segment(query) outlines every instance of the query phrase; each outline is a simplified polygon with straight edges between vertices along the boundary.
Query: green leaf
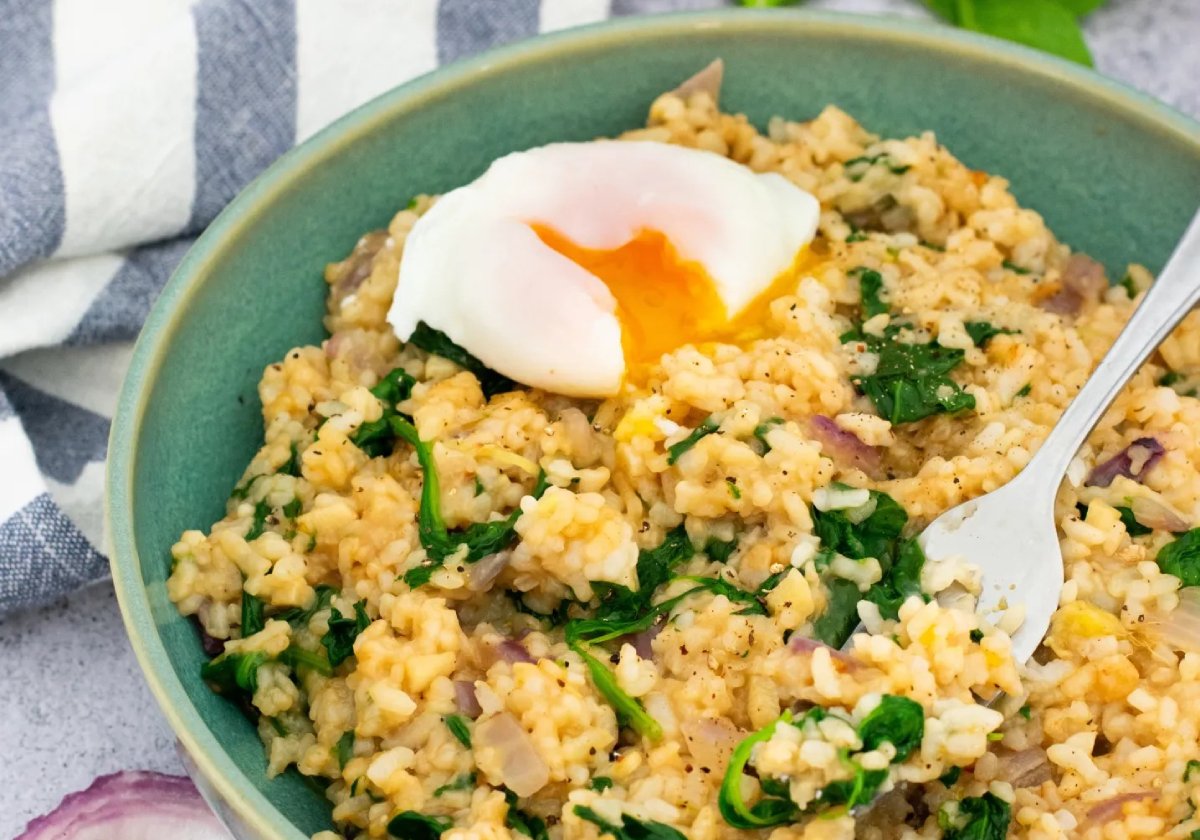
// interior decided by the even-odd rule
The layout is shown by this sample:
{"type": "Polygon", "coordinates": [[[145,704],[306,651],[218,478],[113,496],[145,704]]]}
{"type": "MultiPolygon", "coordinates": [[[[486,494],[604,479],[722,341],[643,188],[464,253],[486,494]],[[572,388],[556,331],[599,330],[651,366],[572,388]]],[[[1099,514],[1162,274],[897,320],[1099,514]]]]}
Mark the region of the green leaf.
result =
{"type": "Polygon", "coordinates": [[[958,4],[957,0],[925,0],[925,4],[929,9],[949,22],[956,25],[959,22],[958,11],[958,4]]]}
{"type": "Polygon", "coordinates": [[[668,464],[673,465],[686,452],[695,446],[698,441],[711,434],[717,432],[720,424],[710,415],[684,439],[668,447],[668,464]]]}
{"type": "Polygon", "coordinates": [[[302,507],[302,500],[298,497],[296,497],[281,508],[282,512],[290,519],[294,519],[301,513],[302,507]]]}
{"type": "Polygon", "coordinates": [[[343,770],[353,756],[353,749],[355,741],[355,735],[353,730],[348,730],[340,737],[335,746],[334,753],[338,764],[339,770],[343,770]]]}
{"type": "Polygon", "coordinates": [[[1085,42],[1075,13],[1057,0],[974,0],[974,2],[960,2],[960,9],[965,8],[966,12],[960,12],[958,23],[962,27],[1033,47],[1088,66],[1092,66],[1092,58],[1085,42]]]}
{"type": "Polygon", "coordinates": [[[514,792],[505,788],[504,795],[508,808],[505,821],[505,825],[514,831],[537,840],[549,840],[549,834],[544,820],[540,817],[518,809],[518,797],[514,792]]]}
{"type": "Polygon", "coordinates": [[[957,783],[962,773],[962,768],[958,766],[952,766],[941,775],[938,780],[946,787],[950,787],[957,783]]]}
{"type": "Polygon", "coordinates": [[[453,736],[465,747],[470,749],[472,745],[470,730],[467,720],[464,716],[457,714],[445,715],[443,719],[447,727],[453,736]]]}
{"type": "Polygon", "coordinates": [[[963,323],[966,331],[976,346],[982,349],[995,335],[1006,334],[1017,334],[1019,331],[996,326],[986,321],[968,321],[963,323]]]}
{"type": "Polygon", "coordinates": [[[741,741],[735,749],[727,766],[718,795],[718,807],[722,816],[728,824],[736,828],[751,830],[770,827],[790,822],[798,815],[799,809],[790,799],[778,796],[766,795],[752,806],[747,805],[742,795],[742,782],[746,767],[750,760],[755,746],[770,740],[779,724],[790,724],[794,721],[790,712],[785,712],[780,718],[741,741]]]}
{"type": "Polygon", "coordinates": [[[264,614],[264,604],[262,600],[247,592],[243,591],[241,601],[241,634],[243,638],[254,635],[262,630],[265,625],[264,614]]]}
{"type": "Polygon", "coordinates": [[[819,511],[814,507],[810,509],[814,524],[814,532],[820,539],[824,547],[855,560],[872,557],[889,567],[899,538],[908,520],[907,512],[889,495],[880,491],[870,490],[870,497],[875,503],[875,510],[860,523],[852,523],[844,510],[819,511]]]}
{"type": "Polygon", "coordinates": [[[201,666],[201,677],[216,692],[230,699],[244,698],[248,700],[257,690],[257,672],[259,667],[270,659],[262,650],[243,653],[224,653],[201,666]]]}
{"type": "Polygon", "coordinates": [[[884,695],[879,705],[862,720],[858,727],[858,733],[863,745],[863,751],[875,750],[883,743],[891,743],[897,752],[891,763],[902,763],[920,744],[924,734],[924,710],[920,704],[908,698],[894,695],[884,695]]]}
{"type": "Polygon", "coordinates": [[[602,776],[592,777],[589,785],[589,789],[599,792],[602,792],[612,787],[614,783],[611,778],[602,776]]]}
{"type": "Polygon", "coordinates": [[[333,595],[339,590],[327,585],[319,585],[314,588],[313,602],[306,608],[295,607],[284,610],[275,615],[275,618],[286,621],[296,629],[306,628],[314,615],[322,610],[328,608],[333,595]]]}
{"type": "Polygon", "coordinates": [[[628,814],[623,814],[621,824],[615,824],[608,822],[588,806],[576,805],[573,810],[576,816],[597,826],[602,834],[610,834],[617,840],[687,840],[686,836],[672,827],[658,822],[640,820],[628,814]]]}
{"type": "Polygon", "coordinates": [[[326,656],[321,653],[309,651],[294,642],[277,657],[278,661],[297,671],[302,668],[306,668],[326,676],[332,676],[332,668],[326,656]]]}
{"type": "Polygon", "coordinates": [[[786,421],[780,417],[773,417],[765,420],[757,425],[753,431],[753,435],[762,445],[764,457],[772,448],[767,440],[767,434],[773,426],[781,425],[786,421]]]}
{"type": "Polygon", "coordinates": [[[370,620],[365,609],[365,600],[354,603],[354,617],[342,616],[337,608],[333,606],[328,623],[328,629],[321,639],[322,645],[326,648],[330,666],[336,667],[353,654],[353,645],[359,634],[369,626],[370,620]]]}
{"type": "Polygon", "coordinates": [[[417,381],[401,367],[397,367],[384,376],[370,391],[382,403],[382,413],[379,419],[362,424],[351,436],[350,440],[370,457],[386,457],[392,453],[397,435],[391,425],[391,418],[398,415],[396,407],[398,403],[408,399],[417,381]]]}
{"type": "Polygon", "coordinates": [[[843,759],[853,772],[853,776],[849,779],[833,781],[819,791],[816,803],[807,810],[825,810],[840,806],[847,811],[872,800],[888,776],[888,771],[884,769],[866,770],[856,762],[845,757],[843,759]]]}
{"type": "Polygon", "coordinates": [[[921,574],[926,558],[916,539],[910,539],[901,543],[896,553],[896,561],[880,581],[873,585],[866,594],[866,599],[877,605],[883,618],[897,619],[900,606],[913,594],[929,600],[920,587],[921,574]]]}
{"type": "Polygon", "coordinates": [[[267,519],[272,510],[271,505],[264,499],[259,501],[255,504],[252,523],[244,538],[246,542],[250,542],[256,539],[264,533],[267,519]]]}
{"type": "Polygon", "coordinates": [[[410,810],[399,813],[388,822],[388,833],[398,840],[438,840],[443,833],[451,828],[453,824],[449,819],[423,815],[415,811],[410,810]]]}
{"type": "Polygon", "coordinates": [[[722,541],[715,538],[710,538],[704,548],[704,552],[712,561],[726,564],[738,546],[738,541],[736,537],[728,541],[722,541]]]}
{"type": "Polygon", "coordinates": [[[1162,571],[1180,579],[1184,587],[1196,586],[1200,585],[1200,527],[1186,532],[1159,550],[1156,561],[1162,571]]]}
{"type": "Polygon", "coordinates": [[[1010,804],[989,792],[980,797],[970,797],[958,803],[957,814],[950,820],[950,824],[944,831],[943,840],[1006,840],[1011,816],[1010,804]]]}
{"type": "Polygon", "coordinates": [[[1115,509],[1120,513],[1120,518],[1128,534],[1131,538],[1146,535],[1152,533],[1153,529],[1145,526],[1136,520],[1132,508],[1127,506],[1119,506],[1115,509]]]}
{"type": "Polygon", "coordinates": [[[299,447],[297,441],[293,441],[290,445],[290,458],[277,470],[277,474],[289,475],[295,477],[301,477],[302,473],[299,447]]]}
{"type": "Polygon", "coordinates": [[[879,272],[862,267],[858,267],[849,273],[853,275],[858,275],[860,283],[860,294],[862,317],[864,321],[878,315],[887,313],[889,309],[888,304],[882,300],[881,295],[884,289],[883,277],[879,272]]]}
{"type": "Polygon", "coordinates": [[[1057,2],[1078,17],[1082,17],[1103,6],[1108,0],[1057,0],[1057,2]]]}
{"type": "Polygon", "coordinates": [[[862,341],[869,351],[878,355],[878,364],[872,374],[852,377],[852,381],[873,403],[880,414],[895,425],[912,422],[940,413],[954,413],[975,407],[974,397],[964,391],[948,374],[963,361],[964,351],[953,348],[946,348],[936,343],[905,343],[896,339],[903,325],[891,324],[882,336],[872,336],[855,329],[843,337],[843,341],[862,341]]]}
{"type": "Polygon", "coordinates": [[[455,343],[444,333],[432,328],[421,320],[407,342],[427,352],[447,359],[475,375],[485,396],[489,398],[498,393],[514,390],[514,382],[491,369],[465,349],[455,343]]]}
{"type": "MultiPolygon", "coordinates": [[[[431,444],[421,440],[414,426],[406,419],[397,414],[389,418],[389,424],[396,436],[413,446],[424,475],[418,514],[418,535],[429,559],[426,564],[407,571],[403,579],[412,589],[428,583],[434,571],[438,568],[463,545],[467,546],[465,562],[472,563],[507,548],[515,538],[515,525],[522,512],[519,507],[504,519],[491,522],[474,523],[464,529],[450,532],[445,523],[440,506],[440,482],[431,444]]],[[[549,485],[544,473],[540,473],[531,496],[539,499],[549,485]]]]}
{"type": "Polygon", "coordinates": [[[619,686],[613,673],[579,644],[575,644],[571,647],[583,660],[597,690],[613,708],[620,723],[633,729],[639,734],[654,742],[662,739],[662,729],[659,723],[648,714],[640,702],[623,691],[619,686]]]}
{"type": "Polygon", "coordinates": [[[447,784],[441,786],[434,791],[433,797],[437,798],[449,792],[472,789],[477,785],[477,775],[473,772],[465,774],[461,775],[447,784]]]}
{"type": "Polygon", "coordinates": [[[1018,714],[1027,721],[1031,719],[1031,707],[1027,704],[1023,704],[1018,710],[1018,714]]]}
{"type": "Polygon", "coordinates": [[[1021,275],[1027,275],[1031,274],[1031,270],[1023,267],[1018,264],[1008,260],[1004,260],[1002,263],[1002,267],[1008,270],[1021,275]]]}
{"type": "Polygon", "coordinates": [[[859,621],[857,605],[863,597],[855,583],[839,578],[834,578],[827,583],[827,603],[824,611],[813,623],[812,637],[834,648],[840,648],[852,634],[859,621]]]}
{"type": "Polygon", "coordinates": [[[1137,297],[1139,291],[1131,275],[1126,273],[1117,285],[1118,285],[1124,289],[1131,300],[1137,297]]]}

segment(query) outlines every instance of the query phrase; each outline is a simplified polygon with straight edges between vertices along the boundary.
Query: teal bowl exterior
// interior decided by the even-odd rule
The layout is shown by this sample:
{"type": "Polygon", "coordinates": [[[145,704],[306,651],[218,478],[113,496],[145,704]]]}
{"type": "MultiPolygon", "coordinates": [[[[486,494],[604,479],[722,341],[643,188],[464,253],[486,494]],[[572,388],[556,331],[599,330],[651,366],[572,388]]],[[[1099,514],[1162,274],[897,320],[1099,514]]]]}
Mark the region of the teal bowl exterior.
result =
{"type": "Polygon", "coordinates": [[[242,839],[295,840],[332,825],[323,796],[293,772],[268,781],[262,747],[251,724],[232,706],[210,692],[198,677],[203,656],[196,633],[165,596],[170,547],[183,529],[205,528],[222,515],[224,499],[262,439],[256,388],[263,367],[293,347],[322,340],[323,266],[347,253],[361,232],[382,226],[415,193],[437,193],[471,180],[503,153],[552,141],[589,139],[641,124],[652,99],[719,55],[727,62],[723,104],[762,125],[774,113],[805,120],[834,102],[879,134],[898,137],[929,130],[970,166],[1007,176],[1020,202],[1042,213],[1061,238],[1119,270],[1131,260],[1159,269],[1200,201],[1200,125],[1075,65],[992,39],[919,23],[782,10],[717,12],[622,20],[542,37],[448,67],[393,90],[345,117],[278,161],[226,209],[189,252],[153,309],[136,349],[111,433],[107,514],[113,541],[112,572],[135,653],[208,798],[242,839]]]}

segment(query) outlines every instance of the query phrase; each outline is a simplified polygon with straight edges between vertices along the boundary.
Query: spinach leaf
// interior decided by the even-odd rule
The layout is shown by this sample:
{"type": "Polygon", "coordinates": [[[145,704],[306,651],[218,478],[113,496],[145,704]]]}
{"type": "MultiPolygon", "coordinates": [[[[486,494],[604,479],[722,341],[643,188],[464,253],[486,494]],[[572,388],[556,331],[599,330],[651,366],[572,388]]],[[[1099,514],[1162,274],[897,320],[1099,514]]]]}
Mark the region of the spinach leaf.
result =
{"type": "Polygon", "coordinates": [[[382,414],[378,419],[364,423],[351,435],[350,440],[369,457],[386,457],[392,453],[397,435],[391,425],[390,421],[392,417],[399,416],[396,407],[398,403],[408,399],[417,381],[400,366],[391,371],[369,391],[382,403],[382,414]]]}
{"type": "Polygon", "coordinates": [[[928,601],[928,597],[922,592],[920,585],[921,574],[926,558],[916,539],[910,539],[900,543],[895,562],[879,582],[872,586],[866,594],[866,599],[877,605],[882,616],[889,619],[898,619],[898,610],[907,598],[913,595],[918,595],[928,601]]]}
{"type": "Polygon", "coordinates": [[[571,644],[572,649],[581,657],[587,667],[593,683],[598,691],[613,708],[621,725],[629,726],[641,735],[653,741],[662,740],[662,729],[660,724],[648,714],[640,702],[623,691],[619,686],[615,677],[609,669],[583,648],[582,644],[571,644]]]}
{"type": "Polygon", "coordinates": [[[201,666],[201,677],[216,692],[230,699],[250,699],[258,688],[257,671],[260,666],[268,661],[268,655],[260,650],[243,653],[224,653],[201,666]]]}
{"type": "Polygon", "coordinates": [[[728,824],[736,828],[750,830],[770,827],[790,822],[799,814],[799,808],[786,796],[766,794],[752,806],[747,805],[742,794],[742,780],[755,746],[772,738],[778,725],[793,723],[792,712],[785,712],[780,718],[744,739],[735,749],[727,766],[718,795],[718,807],[722,816],[728,824]]]}
{"type": "Polygon", "coordinates": [[[243,638],[254,635],[262,630],[265,625],[263,601],[250,593],[243,591],[241,602],[241,634],[243,638]]]}
{"type": "Polygon", "coordinates": [[[1159,550],[1156,561],[1163,572],[1178,577],[1184,587],[1200,586],[1200,527],[1186,532],[1159,550]]]}
{"type": "Polygon", "coordinates": [[[614,783],[610,777],[598,776],[592,778],[588,787],[592,790],[599,792],[602,792],[612,787],[614,783]]]}
{"type": "Polygon", "coordinates": [[[728,541],[722,541],[715,538],[710,538],[705,545],[703,550],[710,560],[720,563],[727,563],[731,556],[738,547],[738,541],[736,537],[728,541]]]}
{"type": "Polygon", "coordinates": [[[1200,760],[1192,759],[1187,762],[1183,776],[1183,780],[1186,784],[1192,781],[1193,776],[1200,774],[1200,760]]]}
{"type": "Polygon", "coordinates": [[[540,817],[521,810],[517,807],[518,803],[518,798],[516,794],[506,788],[504,794],[508,809],[505,821],[505,825],[514,831],[537,840],[549,840],[549,834],[547,830],[545,821],[540,817]]]}
{"type": "Polygon", "coordinates": [[[767,434],[772,427],[785,423],[784,419],[780,417],[773,417],[765,420],[757,425],[753,431],[753,436],[761,443],[764,456],[771,451],[771,446],[767,440],[767,434]]]}
{"type": "Polygon", "coordinates": [[[298,497],[296,497],[281,508],[282,513],[290,519],[294,520],[302,512],[302,500],[298,497]]]}
{"type": "Polygon", "coordinates": [[[247,531],[244,538],[246,542],[250,542],[256,539],[264,533],[267,519],[270,516],[272,509],[271,505],[264,499],[259,501],[255,504],[251,526],[247,531]]]}
{"type": "Polygon", "coordinates": [[[887,769],[867,770],[850,758],[847,752],[842,750],[842,759],[853,774],[849,779],[835,781],[828,784],[818,792],[816,802],[808,810],[818,809],[823,810],[840,806],[849,811],[857,806],[871,801],[875,796],[879,788],[887,779],[888,773],[887,769]]]}
{"type": "Polygon", "coordinates": [[[1131,507],[1125,506],[1117,506],[1117,510],[1128,534],[1131,538],[1151,534],[1154,530],[1139,523],[1135,517],[1131,507]]]}
{"type": "Polygon", "coordinates": [[[473,771],[459,776],[450,782],[437,788],[433,793],[433,797],[437,798],[448,792],[458,791],[472,789],[476,786],[477,780],[477,776],[473,771]]]}
{"type": "Polygon", "coordinates": [[[714,595],[722,595],[732,602],[747,605],[736,615],[767,615],[767,610],[755,593],[748,592],[723,579],[707,578],[696,576],[681,576],[673,580],[687,580],[697,585],[680,596],[669,600],[676,603],[686,597],[700,591],[707,591],[714,595]]]}
{"type": "Polygon", "coordinates": [[[834,648],[840,648],[852,634],[859,621],[857,605],[863,597],[855,583],[839,578],[834,578],[827,583],[827,601],[825,609],[813,623],[812,636],[816,639],[834,648]]]}
{"type": "Polygon", "coordinates": [[[844,510],[821,511],[812,506],[810,510],[814,525],[814,532],[821,540],[822,546],[852,559],[875,558],[890,565],[896,543],[908,519],[907,512],[889,495],[880,491],[870,490],[870,498],[875,501],[875,510],[860,523],[852,523],[844,510]]]}
{"type": "Polygon", "coordinates": [[[864,321],[878,315],[887,313],[889,309],[888,304],[882,300],[881,295],[884,289],[883,277],[879,272],[863,267],[859,267],[850,272],[851,276],[857,275],[860,283],[860,294],[862,317],[864,321]]]}
{"type": "Polygon", "coordinates": [[[588,806],[576,805],[573,810],[576,816],[597,826],[602,834],[609,834],[618,840],[687,840],[686,836],[674,828],[664,824],[652,821],[642,821],[628,814],[623,814],[621,824],[610,823],[588,806]]]}
{"type": "Polygon", "coordinates": [[[952,766],[939,777],[938,781],[948,788],[957,783],[961,776],[962,772],[962,768],[958,766],[952,766]]]}
{"type": "Polygon", "coordinates": [[[1126,293],[1131,300],[1137,297],[1139,291],[1131,275],[1126,273],[1117,285],[1124,289],[1126,293]]]}
{"type": "Polygon", "coordinates": [[[1011,816],[1010,804],[989,792],[980,797],[969,797],[958,803],[957,815],[949,820],[949,825],[944,829],[943,840],[1006,840],[1011,816]]]}
{"type": "Polygon", "coordinates": [[[317,652],[307,650],[294,642],[277,657],[278,661],[297,671],[302,668],[307,668],[326,676],[332,676],[332,668],[327,657],[317,652]]]}
{"type": "Polygon", "coordinates": [[[922,706],[909,698],[884,694],[879,705],[858,724],[858,733],[865,751],[875,750],[885,742],[892,744],[897,753],[891,763],[902,763],[920,744],[924,734],[925,715],[922,706]]]}
{"type": "Polygon", "coordinates": [[[355,741],[355,735],[353,730],[348,730],[340,737],[335,746],[334,750],[334,754],[338,764],[339,770],[343,770],[353,756],[353,749],[355,741]]]}
{"type": "Polygon", "coordinates": [[[465,747],[469,749],[473,746],[470,731],[467,720],[464,716],[457,714],[445,715],[443,719],[448,729],[455,738],[465,747]]]}
{"type": "Polygon", "coordinates": [[[684,526],[680,525],[666,534],[663,542],[653,549],[640,551],[637,563],[637,574],[639,582],[639,591],[647,604],[652,598],[655,590],[671,578],[673,570],[693,557],[695,553],[684,526]]]}
{"type": "Polygon", "coordinates": [[[843,337],[843,341],[862,341],[869,351],[878,355],[878,363],[872,375],[854,375],[851,380],[872,402],[880,414],[895,425],[912,422],[940,413],[954,413],[975,407],[974,397],[964,391],[948,374],[964,360],[963,350],[943,347],[936,342],[923,343],[905,343],[897,340],[903,325],[891,324],[884,331],[884,336],[869,335],[855,329],[843,337]]]}
{"type": "Polygon", "coordinates": [[[370,620],[365,610],[365,601],[359,601],[354,604],[354,617],[342,616],[337,608],[333,606],[328,623],[328,630],[321,639],[322,645],[326,648],[330,666],[336,667],[353,654],[353,644],[359,634],[369,626],[370,620]]]}
{"type": "Polygon", "coordinates": [[[1017,334],[1019,331],[996,326],[986,321],[968,321],[963,323],[966,331],[976,346],[982,349],[995,335],[1008,334],[1017,334]]]}
{"type": "Polygon", "coordinates": [[[295,477],[301,477],[302,473],[299,447],[297,441],[293,441],[290,445],[290,458],[277,470],[277,474],[289,475],[295,477]]]}
{"type": "Polygon", "coordinates": [[[337,591],[333,586],[319,585],[314,588],[314,596],[312,604],[304,608],[297,607],[289,608],[278,613],[273,617],[286,621],[295,628],[305,628],[315,614],[329,606],[332,597],[337,591]]]}
{"type": "MultiPolygon", "coordinates": [[[[405,573],[404,580],[410,587],[415,588],[428,582],[433,572],[463,545],[468,546],[464,562],[473,563],[508,547],[515,537],[515,524],[522,512],[519,507],[504,519],[491,522],[474,523],[464,529],[452,532],[446,526],[440,507],[440,483],[431,445],[421,440],[414,426],[406,418],[396,415],[389,418],[390,425],[396,436],[413,446],[424,474],[418,517],[418,535],[429,559],[426,563],[405,573]]],[[[531,495],[539,499],[549,485],[544,473],[539,475],[537,483],[531,495]]]]}
{"type": "Polygon", "coordinates": [[[1002,267],[1007,270],[1020,275],[1027,275],[1031,274],[1030,269],[1025,268],[1009,260],[1004,260],[1002,263],[1002,267]]]}
{"type": "Polygon", "coordinates": [[[927,6],[950,22],[960,27],[988,34],[1034,47],[1089,66],[1093,64],[1076,18],[1099,6],[1104,0],[925,0],[927,6]]]}
{"type": "Polygon", "coordinates": [[[421,321],[417,325],[408,342],[427,352],[447,359],[475,375],[485,396],[489,398],[496,394],[512,390],[514,386],[514,382],[493,370],[463,348],[455,343],[444,333],[421,321]]]}
{"type": "Polygon", "coordinates": [[[695,446],[698,441],[705,437],[718,431],[719,423],[710,415],[684,439],[668,447],[668,457],[667,461],[669,465],[674,465],[683,454],[695,446]]]}
{"type": "Polygon", "coordinates": [[[398,840],[439,840],[440,835],[452,827],[452,822],[447,818],[427,816],[411,810],[406,810],[393,817],[388,824],[387,830],[390,835],[398,840]]]}
{"type": "Polygon", "coordinates": [[[861,181],[871,167],[878,165],[884,166],[893,174],[902,174],[912,167],[897,162],[888,153],[881,153],[873,156],[862,156],[846,161],[844,167],[847,178],[853,182],[861,181]]]}

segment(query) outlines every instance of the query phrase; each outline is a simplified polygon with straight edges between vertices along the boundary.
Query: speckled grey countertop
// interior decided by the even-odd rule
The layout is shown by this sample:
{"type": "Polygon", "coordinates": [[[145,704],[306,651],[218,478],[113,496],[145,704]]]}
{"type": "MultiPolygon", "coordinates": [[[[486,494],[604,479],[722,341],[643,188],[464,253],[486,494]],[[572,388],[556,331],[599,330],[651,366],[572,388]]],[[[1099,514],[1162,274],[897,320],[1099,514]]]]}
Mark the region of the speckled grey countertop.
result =
{"type": "MultiPolygon", "coordinates": [[[[111,585],[103,583],[84,590],[56,605],[0,619],[0,808],[0,838],[16,837],[28,819],[53,807],[67,793],[85,787],[95,776],[127,768],[182,772],[171,734],[148,691],[127,642],[111,585]]],[[[1101,71],[1143,90],[1192,115],[1200,114],[1200,0],[1114,0],[1087,21],[1087,35],[1101,71]]],[[[812,0],[810,8],[923,15],[916,3],[904,0],[812,0]]],[[[659,0],[662,10],[721,6],[721,0],[659,0]]]]}

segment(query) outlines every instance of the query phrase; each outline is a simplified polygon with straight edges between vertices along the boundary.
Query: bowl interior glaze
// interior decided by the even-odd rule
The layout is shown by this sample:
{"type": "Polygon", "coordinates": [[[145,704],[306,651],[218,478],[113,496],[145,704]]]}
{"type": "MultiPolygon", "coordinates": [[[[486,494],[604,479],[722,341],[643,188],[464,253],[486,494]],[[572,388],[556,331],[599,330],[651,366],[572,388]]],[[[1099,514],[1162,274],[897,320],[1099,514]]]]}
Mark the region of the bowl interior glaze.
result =
{"type": "Polygon", "coordinates": [[[930,129],[969,166],[1005,175],[1021,203],[1040,212],[1063,240],[1100,258],[1116,273],[1130,260],[1160,269],[1200,198],[1200,131],[1195,123],[1078,67],[991,39],[914,23],[779,10],[757,13],[740,10],[620,21],[529,41],[446,69],[388,93],[343,119],[283,158],[233,202],[191,250],[154,308],[137,348],[111,435],[109,490],[114,576],[132,641],[152,688],[202,775],[252,838],[298,838],[329,826],[329,806],[294,773],[267,781],[262,748],[252,726],[235,708],[210,692],[197,676],[203,657],[194,627],[179,617],[165,592],[170,547],[182,530],[207,527],[222,514],[225,497],[262,439],[256,385],[264,366],[295,346],[322,340],[323,265],[346,255],[361,232],[381,226],[417,192],[437,193],[473,179],[498,155],[546,142],[607,136],[641,123],[652,99],[719,55],[727,61],[723,106],[746,113],[761,128],[774,113],[805,120],[834,102],[879,134],[899,137],[930,129]]]}

